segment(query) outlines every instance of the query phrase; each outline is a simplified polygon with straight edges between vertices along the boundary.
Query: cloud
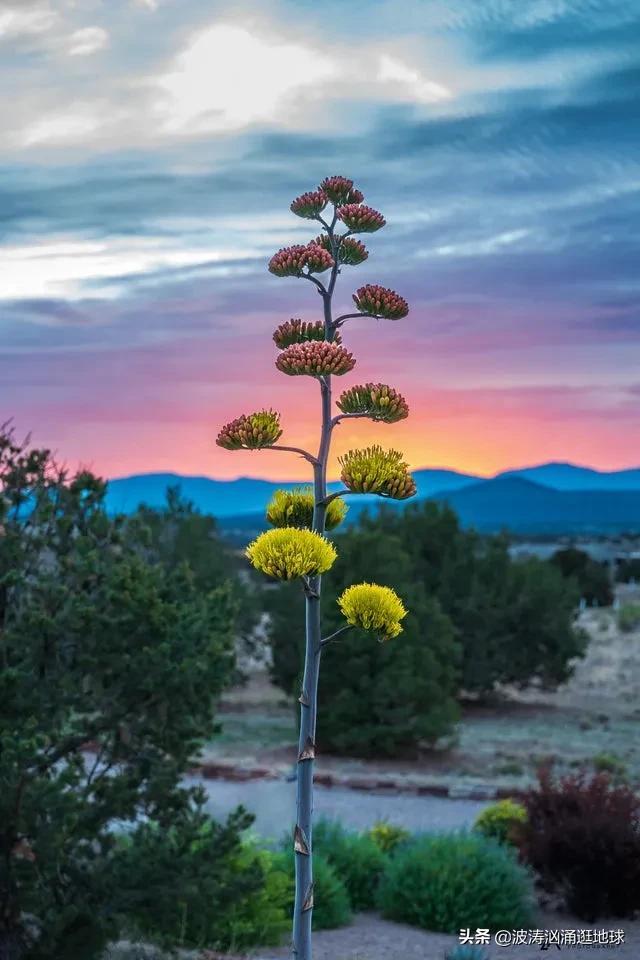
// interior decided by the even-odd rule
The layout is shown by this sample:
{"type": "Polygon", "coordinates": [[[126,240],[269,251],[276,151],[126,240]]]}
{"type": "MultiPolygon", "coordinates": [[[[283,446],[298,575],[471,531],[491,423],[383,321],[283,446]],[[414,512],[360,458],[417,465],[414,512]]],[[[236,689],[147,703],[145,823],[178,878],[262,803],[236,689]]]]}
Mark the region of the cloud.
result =
{"type": "Polygon", "coordinates": [[[107,46],[109,38],[108,32],[102,28],[98,27],[87,27],[75,31],[68,37],[68,52],[70,56],[86,56],[98,51],[107,46]]]}
{"type": "Polygon", "coordinates": [[[51,8],[48,2],[37,2],[32,4],[27,0],[21,2],[5,4],[0,8],[0,41],[17,39],[36,36],[45,33],[52,28],[57,19],[57,14],[51,8]]]}

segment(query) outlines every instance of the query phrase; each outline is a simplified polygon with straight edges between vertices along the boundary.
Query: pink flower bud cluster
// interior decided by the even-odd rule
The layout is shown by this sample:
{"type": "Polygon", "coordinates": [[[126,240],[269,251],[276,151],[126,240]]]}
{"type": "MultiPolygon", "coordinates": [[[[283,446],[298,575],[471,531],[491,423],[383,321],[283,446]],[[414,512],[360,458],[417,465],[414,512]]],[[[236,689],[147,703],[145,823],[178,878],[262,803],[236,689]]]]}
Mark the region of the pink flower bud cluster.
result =
{"type": "Polygon", "coordinates": [[[385,218],[377,211],[370,207],[363,205],[350,203],[339,207],[337,211],[337,216],[348,228],[351,232],[374,232],[382,228],[386,222],[385,218]]]}
{"type": "Polygon", "coordinates": [[[343,375],[352,370],[356,362],[352,354],[347,351],[344,347],[334,342],[318,341],[308,341],[290,345],[280,353],[276,361],[276,367],[282,372],[291,376],[305,375],[314,376],[343,375]]]}
{"type": "Polygon", "coordinates": [[[367,384],[355,386],[343,392],[337,402],[338,407],[343,413],[368,416],[375,420],[391,423],[399,421],[408,417],[409,409],[405,399],[397,390],[385,384],[377,383],[367,383],[367,384]]]}
{"type": "Polygon", "coordinates": [[[313,241],[305,245],[295,245],[281,249],[271,257],[268,267],[269,271],[278,277],[301,276],[305,267],[311,273],[319,273],[331,268],[335,264],[331,253],[313,241]]]}
{"type": "Polygon", "coordinates": [[[322,212],[328,201],[327,195],[320,189],[319,190],[306,192],[292,201],[290,208],[293,213],[302,218],[309,219],[314,219],[322,212]]]}
{"type": "MultiPolygon", "coordinates": [[[[272,338],[279,349],[284,349],[292,344],[310,341],[325,341],[325,325],[323,321],[305,322],[298,318],[293,318],[277,326],[272,338]]],[[[341,337],[339,331],[336,331],[333,338],[334,343],[341,344],[341,337]]]]}
{"type": "Polygon", "coordinates": [[[280,426],[280,414],[272,410],[263,410],[249,415],[244,414],[222,427],[216,439],[216,444],[228,450],[249,449],[259,449],[272,446],[282,434],[280,426]]]}
{"type": "Polygon", "coordinates": [[[357,290],[353,297],[354,303],[360,312],[382,318],[393,320],[397,320],[407,316],[409,309],[407,301],[393,290],[374,284],[367,284],[357,290]]]}
{"type": "Polygon", "coordinates": [[[325,178],[320,185],[320,189],[327,197],[331,202],[337,205],[342,204],[357,204],[362,202],[364,196],[359,190],[354,187],[352,180],[341,176],[334,176],[325,178]]]}

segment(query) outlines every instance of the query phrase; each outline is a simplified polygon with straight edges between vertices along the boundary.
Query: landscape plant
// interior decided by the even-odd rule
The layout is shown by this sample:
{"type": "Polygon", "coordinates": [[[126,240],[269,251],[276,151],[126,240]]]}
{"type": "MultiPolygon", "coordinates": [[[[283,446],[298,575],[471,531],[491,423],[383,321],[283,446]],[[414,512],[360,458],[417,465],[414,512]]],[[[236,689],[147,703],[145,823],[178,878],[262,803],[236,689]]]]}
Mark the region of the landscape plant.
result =
{"type": "MultiPolygon", "coordinates": [[[[259,571],[283,581],[300,580],[305,594],[306,622],[303,679],[300,694],[300,720],[297,777],[296,823],[294,834],[296,890],[293,923],[293,954],[300,960],[310,960],[312,953],[311,934],[314,899],[312,820],[313,768],[316,746],[317,692],[322,649],[356,627],[369,631],[385,642],[399,635],[407,611],[393,588],[373,583],[351,583],[338,599],[343,624],[329,635],[322,635],[320,602],[322,575],[331,568],[337,556],[334,546],[325,538],[328,510],[340,495],[327,492],[327,470],[333,429],[345,419],[364,418],[391,424],[408,416],[407,402],[395,388],[383,383],[366,382],[342,391],[333,407],[332,380],[352,371],[357,361],[341,340],[346,323],[361,318],[396,321],[408,315],[408,303],[392,289],[367,282],[352,295],[354,307],[334,317],[333,300],[338,277],[343,268],[359,265],[368,259],[368,250],[356,235],[376,232],[386,224],[381,213],[364,204],[364,195],[344,176],[330,176],[320,186],[297,197],[289,206],[294,214],[319,225],[321,233],[309,242],[279,249],[268,263],[273,276],[301,278],[315,287],[322,305],[321,320],[307,321],[295,317],[279,325],[273,336],[278,352],[275,365],[284,375],[313,377],[319,384],[321,405],[320,437],[316,452],[277,443],[282,434],[279,413],[267,408],[241,415],[221,428],[216,443],[229,450],[267,448],[297,453],[312,467],[312,497],[305,490],[271,505],[268,518],[274,528],[259,536],[247,549],[248,558],[259,571]]],[[[343,494],[372,493],[395,500],[409,499],[417,490],[401,453],[376,445],[350,450],[340,458],[343,494]]]]}
{"type": "Polygon", "coordinates": [[[588,776],[585,772],[557,779],[547,767],[539,772],[538,784],[523,796],[528,816],[519,833],[519,846],[522,857],[535,871],[544,890],[560,895],[567,909],[583,920],[593,922],[602,917],[631,918],[640,908],[640,797],[627,785],[613,783],[606,772],[588,776]]]}
{"type": "Polygon", "coordinates": [[[389,919],[443,933],[457,933],[462,928],[514,929],[529,926],[532,919],[533,896],[531,879],[527,870],[517,862],[515,854],[497,841],[474,832],[459,832],[417,836],[409,843],[402,846],[390,860],[379,889],[378,902],[383,915],[389,919]]]}
{"type": "Polygon", "coordinates": [[[527,821],[527,812],[524,805],[510,798],[505,798],[490,805],[480,812],[474,824],[474,829],[486,837],[492,837],[501,843],[514,844],[519,827],[527,821]]]}
{"type": "Polygon", "coordinates": [[[323,855],[334,868],[346,887],[352,909],[356,911],[372,910],[375,906],[377,890],[387,864],[387,856],[369,834],[348,830],[337,821],[322,819],[314,826],[314,849],[323,855]]]}
{"type": "MultiPolygon", "coordinates": [[[[109,517],[104,506],[105,484],[89,473],[65,474],[46,450],[33,449],[4,428],[0,433],[0,953],[3,960],[87,960],[98,956],[107,940],[117,938],[140,889],[123,882],[134,875],[119,866],[122,853],[114,827],[147,820],[158,831],[177,830],[183,841],[203,824],[202,791],[183,786],[183,778],[203,742],[215,732],[215,703],[233,673],[234,605],[228,586],[197,590],[189,567],[182,563],[170,570],[147,557],[149,541],[142,527],[109,517]]],[[[216,854],[209,866],[211,883],[233,887],[238,898],[257,892],[263,880],[252,865],[246,870],[232,868],[239,833],[251,820],[245,815],[212,832],[210,847],[216,854]]],[[[179,894],[173,862],[167,857],[155,863],[154,883],[169,901],[179,894]]]]}

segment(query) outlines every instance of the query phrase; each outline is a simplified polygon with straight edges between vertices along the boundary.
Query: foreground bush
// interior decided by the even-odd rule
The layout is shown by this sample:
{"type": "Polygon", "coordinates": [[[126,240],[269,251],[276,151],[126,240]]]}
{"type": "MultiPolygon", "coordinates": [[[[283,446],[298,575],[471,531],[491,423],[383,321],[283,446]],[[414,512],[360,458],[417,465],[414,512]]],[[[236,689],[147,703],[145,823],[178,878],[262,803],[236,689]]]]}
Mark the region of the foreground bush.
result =
{"type": "Polygon", "coordinates": [[[532,913],[532,885],[528,873],[517,861],[510,851],[496,842],[473,833],[455,833],[436,835],[424,835],[399,850],[391,861],[381,884],[378,899],[383,915],[389,919],[444,933],[456,933],[462,928],[521,928],[530,925],[532,913]]]}
{"type": "Polygon", "coordinates": [[[277,944],[289,924],[289,905],[292,894],[292,879],[268,851],[260,851],[238,839],[238,832],[250,824],[251,816],[239,812],[223,827],[203,817],[198,824],[179,824],[163,831],[155,825],[144,825],[122,843],[122,851],[119,861],[119,883],[128,900],[126,923],[131,933],[168,949],[182,947],[238,950],[258,944],[277,944]],[[164,879],[169,870],[174,883],[169,887],[164,879]]]}
{"type": "MultiPolygon", "coordinates": [[[[352,914],[349,897],[345,884],[336,871],[321,853],[314,852],[314,897],[313,930],[332,929],[344,926],[350,922],[352,914]]],[[[292,850],[288,849],[274,858],[274,865],[285,870],[288,876],[292,876],[294,868],[294,855],[292,850]]],[[[294,900],[292,892],[290,897],[288,915],[291,916],[293,912],[294,900]]]]}
{"type": "Polygon", "coordinates": [[[488,806],[478,815],[473,828],[486,837],[494,838],[501,843],[515,843],[515,835],[519,826],[526,822],[527,816],[526,808],[521,804],[509,798],[506,798],[488,806]]]}
{"type": "Polygon", "coordinates": [[[529,818],[522,832],[520,849],[523,857],[538,874],[543,887],[562,896],[568,909],[582,919],[592,922],[601,917],[631,917],[640,907],[640,799],[628,786],[612,784],[607,774],[598,774],[590,778],[581,773],[557,781],[548,770],[540,772],[538,786],[523,798],[529,818]]]}
{"type": "Polygon", "coordinates": [[[321,820],[314,829],[313,839],[314,849],[327,859],[345,885],[352,909],[356,911],[373,909],[375,903],[378,886],[387,864],[387,858],[376,843],[369,835],[348,831],[337,822],[321,820]]]}
{"type": "MultiPolygon", "coordinates": [[[[122,889],[114,878],[116,846],[112,828],[113,819],[132,822],[142,816],[159,823],[161,830],[180,820],[198,822],[196,791],[182,787],[182,778],[203,742],[215,732],[215,702],[233,672],[234,605],[228,589],[198,590],[188,565],[171,570],[148,559],[148,536],[142,524],[125,523],[109,516],[105,508],[105,484],[85,471],[71,477],[58,468],[47,451],[30,449],[0,428],[0,630],[3,656],[0,684],[0,951],[14,960],[86,960],[98,956],[106,940],[119,937],[119,919],[126,910],[122,889]],[[88,759],[82,749],[90,741],[96,753],[88,759]]],[[[170,864],[155,881],[178,895],[170,864]]]]}

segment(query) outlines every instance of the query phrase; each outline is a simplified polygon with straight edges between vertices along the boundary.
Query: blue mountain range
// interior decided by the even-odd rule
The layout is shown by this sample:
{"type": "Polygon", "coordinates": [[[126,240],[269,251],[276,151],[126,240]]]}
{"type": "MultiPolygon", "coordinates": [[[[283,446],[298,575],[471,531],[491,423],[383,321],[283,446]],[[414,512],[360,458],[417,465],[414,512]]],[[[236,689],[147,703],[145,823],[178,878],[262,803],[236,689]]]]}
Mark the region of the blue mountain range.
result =
{"type": "MultiPolygon", "coordinates": [[[[516,470],[509,470],[489,479],[445,469],[422,469],[414,472],[418,489],[417,500],[434,499],[448,502],[464,524],[487,532],[504,529],[520,533],[610,533],[640,531],[640,468],[606,472],[567,463],[548,463],[516,470]]],[[[199,510],[217,516],[222,528],[249,535],[264,527],[264,509],[274,490],[279,488],[300,486],[299,483],[276,482],[246,477],[228,481],[166,473],[149,473],[111,480],[108,485],[107,506],[111,513],[132,513],[142,502],[154,508],[165,504],[167,486],[179,485],[183,497],[193,502],[199,510]]],[[[381,501],[374,496],[349,497],[349,518],[353,520],[363,509],[377,506],[381,501]]],[[[329,485],[332,492],[342,486],[336,482],[329,485]]]]}

